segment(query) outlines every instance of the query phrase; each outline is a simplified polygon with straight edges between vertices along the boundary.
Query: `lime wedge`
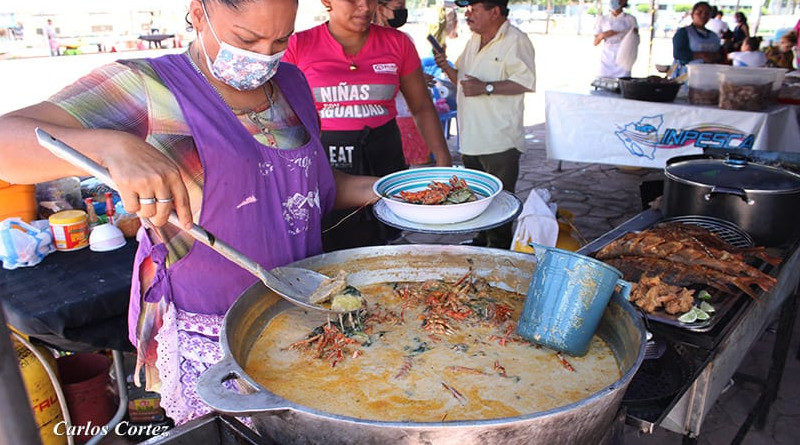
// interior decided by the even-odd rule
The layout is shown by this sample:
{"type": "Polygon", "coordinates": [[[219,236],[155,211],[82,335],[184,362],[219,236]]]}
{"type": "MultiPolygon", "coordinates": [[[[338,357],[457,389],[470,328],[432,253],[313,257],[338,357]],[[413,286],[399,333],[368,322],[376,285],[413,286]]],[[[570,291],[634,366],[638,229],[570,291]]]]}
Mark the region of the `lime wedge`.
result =
{"type": "Polygon", "coordinates": [[[710,314],[715,312],[715,308],[712,305],[705,301],[704,301],[700,303],[699,309],[705,312],[710,314]]]}
{"type": "Polygon", "coordinates": [[[707,291],[703,290],[701,290],[698,294],[698,298],[701,300],[710,300],[712,297],[707,291]]]}
{"type": "Polygon", "coordinates": [[[678,317],[678,321],[682,323],[692,323],[696,321],[697,320],[697,316],[694,310],[694,309],[691,310],[678,317]]]}
{"type": "Polygon", "coordinates": [[[693,309],[697,320],[708,320],[711,316],[706,312],[700,309],[696,308],[693,309]]]}

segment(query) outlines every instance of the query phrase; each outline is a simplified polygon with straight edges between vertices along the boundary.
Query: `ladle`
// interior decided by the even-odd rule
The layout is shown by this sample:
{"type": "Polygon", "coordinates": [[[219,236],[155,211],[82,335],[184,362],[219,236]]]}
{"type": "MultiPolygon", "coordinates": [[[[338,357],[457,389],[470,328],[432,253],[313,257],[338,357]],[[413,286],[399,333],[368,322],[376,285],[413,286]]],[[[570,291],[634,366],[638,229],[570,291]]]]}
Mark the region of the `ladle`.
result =
{"type": "MultiPolygon", "coordinates": [[[[279,267],[268,271],[259,264],[241,253],[200,226],[194,223],[190,229],[185,229],[174,210],[169,215],[168,222],[178,228],[186,232],[195,239],[251,273],[262,281],[266,287],[297,306],[326,313],[341,313],[311,303],[308,298],[328,277],[315,271],[292,267],[279,267]]],[[[34,129],[39,143],[60,158],[86,171],[113,189],[119,190],[110,176],[108,170],[45,131],[38,127],[34,129]]]]}

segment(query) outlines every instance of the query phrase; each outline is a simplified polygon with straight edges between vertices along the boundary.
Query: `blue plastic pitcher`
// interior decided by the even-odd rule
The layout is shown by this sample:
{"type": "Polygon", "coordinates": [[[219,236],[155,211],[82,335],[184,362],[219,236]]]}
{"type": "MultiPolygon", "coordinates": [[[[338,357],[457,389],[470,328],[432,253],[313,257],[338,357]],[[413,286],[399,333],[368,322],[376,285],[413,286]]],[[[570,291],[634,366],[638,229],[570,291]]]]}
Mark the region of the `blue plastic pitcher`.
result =
{"type": "Polygon", "coordinates": [[[621,287],[621,295],[627,302],[632,284],[621,279],[623,275],[618,270],[596,259],[564,250],[531,243],[537,257],[537,265],[526,298],[516,333],[530,341],[575,356],[585,355],[607,305],[617,285],[621,287]]]}

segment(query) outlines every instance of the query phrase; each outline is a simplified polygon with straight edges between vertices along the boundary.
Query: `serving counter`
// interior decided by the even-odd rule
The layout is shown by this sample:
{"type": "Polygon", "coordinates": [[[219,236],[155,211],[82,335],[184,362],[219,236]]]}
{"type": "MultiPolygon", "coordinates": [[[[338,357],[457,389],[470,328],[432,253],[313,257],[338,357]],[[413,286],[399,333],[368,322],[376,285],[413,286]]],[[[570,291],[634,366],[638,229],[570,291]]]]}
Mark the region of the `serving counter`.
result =
{"type": "Polygon", "coordinates": [[[10,324],[25,334],[63,350],[81,352],[105,349],[132,351],[132,346],[127,337],[127,314],[133,259],[137,245],[135,240],[129,239],[125,247],[109,252],[93,252],[88,248],[70,252],[52,252],[39,265],[11,270],[0,269],[0,299],[10,324]]]}
{"type": "Polygon", "coordinates": [[[624,99],[620,95],[605,91],[585,92],[546,91],[545,95],[547,132],[547,154],[549,159],[655,168],[664,168],[667,159],[676,156],[698,154],[709,148],[766,150],[800,152],[800,128],[796,106],[776,104],[760,112],[725,110],[716,107],[692,105],[685,99],[678,98],[674,103],[659,103],[624,99]]]}
{"type": "MultiPolygon", "coordinates": [[[[94,252],[87,248],[76,251],[50,253],[39,265],[11,270],[0,269],[0,302],[5,312],[8,323],[31,338],[62,350],[77,352],[112,349],[119,405],[113,417],[105,426],[109,431],[118,425],[127,411],[128,401],[125,379],[119,377],[124,375],[122,351],[134,351],[127,337],[127,312],[133,259],[137,246],[136,240],[128,239],[124,247],[108,252],[94,252]]],[[[52,381],[62,412],[67,412],[66,399],[57,381],[52,381]]],[[[89,439],[88,445],[95,445],[105,436],[102,432],[89,439]]],[[[65,416],[68,428],[71,421],[65,416]]],[[[18,341],[28,342],[21,336],[18,341]]],[[[67,443],[74,442],[71,435],[67,443]]],[[[56,375],[51,368],[50,376],[56,375]]]]}

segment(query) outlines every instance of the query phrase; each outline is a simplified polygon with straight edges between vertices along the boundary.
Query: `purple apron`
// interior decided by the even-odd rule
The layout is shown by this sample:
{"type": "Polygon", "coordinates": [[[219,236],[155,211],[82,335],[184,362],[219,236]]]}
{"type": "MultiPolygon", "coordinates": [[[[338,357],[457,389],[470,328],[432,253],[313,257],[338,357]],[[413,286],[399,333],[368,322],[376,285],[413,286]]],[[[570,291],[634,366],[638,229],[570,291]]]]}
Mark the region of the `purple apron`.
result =
{"type": "MultiPolygon", "coordinates": [[[[203,199],[199,222],[206,229],[267,269],[283,265],[321,252],[320,217],[332,209],[335,193],[335,186],[331,169],[320,143],[317,112],[307,83],[297,67],[282,62],[273,79],[310,135],[310,141],[304,146],[289,150],[267,147],[256,141],[222,100],[204,77],[194,69],[185,55],[167,55],[149,61],[176,99],[194,139],[204,171],[203,199]]],[[[167,250],[163,243],[154,245],[145,232],[141,234],[135,261],[129,312],[129,337],[136,346],[136,324],[141,309],[139,274],[140,263],[149,255],[157,268],[156,275],[143,296],[146,303],[173,303],[176,309],[199,314],[223,315],[242,292],[257,280],[254,276],[197,241],[186,256],[165,268],[167,250]]]]}

